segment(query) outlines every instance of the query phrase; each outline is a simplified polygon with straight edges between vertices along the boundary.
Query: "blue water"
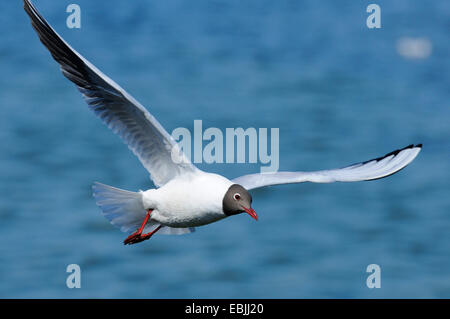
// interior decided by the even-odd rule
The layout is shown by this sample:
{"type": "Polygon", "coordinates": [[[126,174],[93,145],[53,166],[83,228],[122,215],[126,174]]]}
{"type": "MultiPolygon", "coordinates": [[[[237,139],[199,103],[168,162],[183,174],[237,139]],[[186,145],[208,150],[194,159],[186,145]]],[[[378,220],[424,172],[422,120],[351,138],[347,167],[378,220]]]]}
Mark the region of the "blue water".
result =
{"type": "MultiPolygon", "coordinates": [[[[34,0],[39,10],[70,44],[147,106],[169,132],[178,127],[192,128],[194,119],[202,119],[204,127],[280,128],[280,170],[310,170],[339,167],[378,156],[412,143],[424,143],[424,149],[411,165],[394,176],[373,182],[287,185],[252,191],[254,207],[261,219],[257,222],[242,214],[199,229],[193,234],[182,236],[156,236],[140,245],[124,246],[121,241],[127,236],[110,225],[101,215],[92,198],[90,188],[93,180],[131,190],[153,188],[145,170],[123,143],[90,112],[74,86],[61,75],[55,62],[38,40],[19,1],[1,1],[0,82],[0,297],[39,298],[228,298],[345,298],[450,297],[450,58],[450,1],[377,1],[381,8],[382,28],[370,30],[366,26],[368,1],[227,0],[65,1],[34,0]],[[397,53],[396,42],[403,37],[426,38],[432,45],[432,55],[422,59],[407,59],[397,53]],[[82,8],[82,29],[73,30],[66,28],[66,5],[75,2],[82,8]],[[81,266],[81,289],[70,289],[66,285],[66,266],[75,263],[81,266]],[[366,267],[373,263],[381,266],[381,289],[368,289],[366,267]]],[[[259,171],[259,164],[203,164],[198,167],[232,178],[246,173],[259,171]]]]}

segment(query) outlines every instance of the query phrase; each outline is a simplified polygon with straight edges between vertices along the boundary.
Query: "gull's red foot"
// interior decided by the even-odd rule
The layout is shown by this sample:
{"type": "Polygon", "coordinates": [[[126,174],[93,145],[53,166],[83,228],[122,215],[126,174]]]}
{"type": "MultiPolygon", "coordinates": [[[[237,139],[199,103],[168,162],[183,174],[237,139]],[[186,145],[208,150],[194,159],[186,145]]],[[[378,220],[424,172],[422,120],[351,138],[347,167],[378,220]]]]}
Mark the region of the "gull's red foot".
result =
{"type": "Polygon", "coordinates": [[[124,240],[124,245],[130,244],[128,245],[135,244],[141,242],[150,238],[152,236],[143,235],[139,233],[135,232],[124,240]]]}
{"type": "Polygon", "coordinates": [[[139,239],[142,237],[142,234],[137,231],[135,232],[129,236],[124,240],[124,245],[137,243],[138,242],[143,241],[139,239]]]}
{"type": "Polygon", "coordinates": [[[141,234],[144,229],[147,223],[149,218],[152,211],[153,210],[149,209],[143,222],[138,230],[129,236],[124,240],[124,245],[138,243],[148,239],[161,228],[161,225],[151,232],[147,234],[141,234]]]}
{"type": "Polygon", "coordinates": [[[129,245],[134,244],[150,239],[152,236],[154,234],[163,226],[159,225],[156,229],[149,233],[145,234],[143,234],[138,231],[134,233],[128,237],[124,240],[124,245],[129,245]]]}

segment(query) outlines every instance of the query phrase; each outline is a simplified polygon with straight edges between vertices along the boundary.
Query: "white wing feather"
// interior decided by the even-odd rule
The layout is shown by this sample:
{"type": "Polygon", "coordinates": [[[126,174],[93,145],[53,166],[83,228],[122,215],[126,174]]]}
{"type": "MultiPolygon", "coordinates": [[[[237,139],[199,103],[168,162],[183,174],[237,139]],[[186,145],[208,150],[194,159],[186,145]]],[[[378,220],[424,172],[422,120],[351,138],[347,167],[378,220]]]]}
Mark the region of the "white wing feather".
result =
{"type": "Polygon", "coordinates": [[[197,169],[178,149],[176,143],[153,116],[138,102],[110,78],[106,76],[65,42],[39,13],[29,0],[24,0],[24,7],[31,20],[33,27],[37,32],[41,41],[60,65],[62,73],[71,81],[76,84],[91,109],[111,130],[120,136],[149,172],[152,179],[157,186],[162,186],[173,178],[187,171],[193,171],[197,169]],[[172,153],[174,149],[178,151],[173,154],[177,156],[176,163],[172,159],[172,153]]]}
{"type": "Polygon", "coordinates": [[[397,150],[378,158],[355,164],[339,169],[326,170],[309,172],[282,172],[245,175],[232,180],[233,183],[239,184],[248,190],[273,185],[307,182],[323,183],[340,182],[349,182],[373,180],[383,178],[391,175],[399,171],[412,162],[421,150],[422,144],[415,145],[410,145],[402,149],[397,150]]]}

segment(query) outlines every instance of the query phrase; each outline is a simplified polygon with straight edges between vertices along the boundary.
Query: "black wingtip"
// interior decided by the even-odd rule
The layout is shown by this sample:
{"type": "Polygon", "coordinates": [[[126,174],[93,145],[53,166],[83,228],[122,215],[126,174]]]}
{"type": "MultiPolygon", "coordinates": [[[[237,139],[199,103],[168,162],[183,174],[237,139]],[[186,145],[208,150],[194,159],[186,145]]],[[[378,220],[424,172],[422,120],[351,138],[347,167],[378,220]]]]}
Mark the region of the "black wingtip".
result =
{"type": "Polygon", "coordinates": [[[28,0],[23,0],[25,10],[28,6],[29,7],[32,5],[30,1],[28,0]]]}
{"type": "MultiPolygon", "coordinates": [[[[422,144],[416,144],[418,145],[411,144],[407,146],[400,149],[398,149],[386,154],[386,155],[376,158],[360,163],[362,164],[366,164],[372,161],[380,161],[390,156],[396,156],[401,152],[408,149],[418,148],[422,148],[422,144]]],[[[353,165],[355,165],[354,163],[353,165]]]]}
{"type": "Polygon", "coordinates": [[[397,151],[401,151],[407,149],[418,148],[422,148],[422,145],[424,144],[420,143],[418,144],[411,144],[397,151]]]}

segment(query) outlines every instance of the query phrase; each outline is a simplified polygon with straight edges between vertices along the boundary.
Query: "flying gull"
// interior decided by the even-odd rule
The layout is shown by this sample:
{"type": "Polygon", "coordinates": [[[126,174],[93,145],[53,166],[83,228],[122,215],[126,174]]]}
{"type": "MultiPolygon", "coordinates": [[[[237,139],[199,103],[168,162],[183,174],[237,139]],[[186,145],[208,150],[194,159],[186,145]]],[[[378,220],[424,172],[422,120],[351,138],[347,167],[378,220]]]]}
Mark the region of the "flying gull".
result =
{"type": "Polygon", "coordinates": [[[59,64],[63,74],[76,85],[90,108],[110,129],[121,137],[147,170],[157,188],[136,192],[127,191],[99,183],[93,184],[93,195],[104,216],[115,226],[132,234],[125,239],[124,244],[134,244],[148,239],[157,232],[167,234],[183,234],[193,232],[195,227],[212,223],[236,214],[247,213],[257,221],[258,216],[251,206],[253,200],[248,190],[274,185],[307,182],[323,183],[367,181],[387,177],[399,171],[412,162],[421,150],[422,144],[410,145],[377,158],[348,166],[343,168],[310,172],[277,172],[245,175],[231,180],[223,176],[202,171],[196,167],[180,152],[178,160],[173,160],[173,150],[177,149],[176,142],[161,125],[144,107],[117,84],[88,61],[62,39],[40,14],[29,0],[24,0],[24,7],[41,41],[59,64]]]}

